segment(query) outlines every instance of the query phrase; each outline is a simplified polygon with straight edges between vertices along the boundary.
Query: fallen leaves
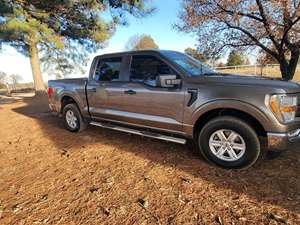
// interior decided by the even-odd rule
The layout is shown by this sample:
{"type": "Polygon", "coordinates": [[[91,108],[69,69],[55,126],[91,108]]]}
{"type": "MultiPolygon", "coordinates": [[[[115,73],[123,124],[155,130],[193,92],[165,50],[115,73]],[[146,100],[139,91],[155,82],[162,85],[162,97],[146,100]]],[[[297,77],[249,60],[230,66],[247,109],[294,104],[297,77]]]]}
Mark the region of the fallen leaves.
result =
{"type": "MultiPolygon", "coordinates": [[[[0,142],[1,146],[0,169],[0,224],[31,224],[35,223],[62,224],[184,224],[213,224],[217,225],[262,224],[300,224],[299,192],[300,188],[300,155],[297,146],[294,151],[289,151],[274,160],[268,160],[245,171],[228,171],[211,166],[188,151],[184,146],[147,139],[92,127],[79,134],[70,133],[61,126],[58,118],[54,117],[33,118],[19,112],[23,108],[31,104],[19,104],[5,105],[0,113],[0,142]],[[28,132],[28,127],[34,127],[34,132],[28,132]],[[8,116],[11,122],[6,124],[8,116]],[[21,135],[22,139],[16,143],[21,135]]],[[[38,106],[31,110],[39,110],[38,106]]]]}
{"type": "Polygon", "coordinates": [[[93,186],[89,188],[89,191],[92,193],[97,192],[99,188],[93,185],[93,186]]]}
{"type": "Polygon", "coordinates": [[[267,214],[267,218],[270,218],[268,219],[273,220],[280,223],[287,224],[288,224],[288,220],[287,219],[275,214],[271,212],[268,212],[267,214]]]}
{"type": "Polygon", "coordinates": [[[137,200],[138,204],[143,208],[147,208],[149,205],[148,201],[142,198],[141,198],[137,200]]]}

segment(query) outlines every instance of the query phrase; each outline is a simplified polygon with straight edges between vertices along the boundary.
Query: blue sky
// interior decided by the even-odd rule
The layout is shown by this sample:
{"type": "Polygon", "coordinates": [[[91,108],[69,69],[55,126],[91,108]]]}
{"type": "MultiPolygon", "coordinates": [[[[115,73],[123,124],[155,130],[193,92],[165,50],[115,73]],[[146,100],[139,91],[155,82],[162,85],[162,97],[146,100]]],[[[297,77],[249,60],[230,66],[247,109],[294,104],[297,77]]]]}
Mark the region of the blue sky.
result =
{"type": "MultiPolygon", "coordinates": [[[[151,16],[141,19],[129,17],[129,26],[118,27],[113,37],[108,42],[107,47],[98,51],[97,54],[101,54],[109,52],[123,51],[126,43],[130,37],[136,34],[150,34],[161,49],[168,49],[182,51],[188,47],[195,47],[197,38],[191,35],[178,32],[171,26],[178,20],[178,16],[180,9],[181,1],[167,0],[153,0],[151,4],[157,8],[156,12],[151,16]]],[[[32,81],[31,69],[29,59],[19,54],[13,48],[7,47],[0,54],[0,71],[3,71],[9,74],[15,73],[20,74],[23,78],[22,82],[28,82],[32,81]]],[[[44,73],[44,80],[53,79],[51,75],[44,73]]],[[[68,76],[79,76],[76,74],[72,74],[68,76]]],[[[90,58],[95,57],[92,54],[90,58]]]]}

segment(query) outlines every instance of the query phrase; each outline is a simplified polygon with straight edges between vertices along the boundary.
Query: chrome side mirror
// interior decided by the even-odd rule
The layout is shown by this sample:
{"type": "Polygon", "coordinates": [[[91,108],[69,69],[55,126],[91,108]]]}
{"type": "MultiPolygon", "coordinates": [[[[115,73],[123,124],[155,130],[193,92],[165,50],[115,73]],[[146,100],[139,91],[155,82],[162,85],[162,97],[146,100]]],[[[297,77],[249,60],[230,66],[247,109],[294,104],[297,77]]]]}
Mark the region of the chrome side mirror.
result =
{"type": "Polygon", "coordinates": [[[158,77],[157,75],[156,82],[156,86],[158,87],[162,87],[171,88],[177,86],[181,84],[181,79],[176,79],[176,75],[159,75],[158,77]]]}

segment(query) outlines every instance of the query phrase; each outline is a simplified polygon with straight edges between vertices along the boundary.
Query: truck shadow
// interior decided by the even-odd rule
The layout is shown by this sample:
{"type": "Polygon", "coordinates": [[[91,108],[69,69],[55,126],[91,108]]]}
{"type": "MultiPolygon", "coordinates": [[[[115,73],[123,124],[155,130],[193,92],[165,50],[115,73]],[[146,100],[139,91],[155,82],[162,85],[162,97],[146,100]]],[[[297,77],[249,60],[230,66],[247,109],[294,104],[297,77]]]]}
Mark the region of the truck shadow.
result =
{"type": "Polygon", "coordinates": [[[172,166],[189,174],[192,176],[204,179],[220,188],[229,189],[239,195],[243,194],[256,199],[257,201],[279,206],[292,211],[296,213],[300,213],[300,198],[299,194],[300,188],[300,152],[296,145],[291,150],[283,153],[280,157],[270,160],[264,160],[247,170],[226,170],[209,165],[194,152],[190,150],[187,146],[149,139],[94,127],[90,127],[84,132],[77,134],[71,133],[65,130],[60,119],[49,112],[46,95],[32,98],[23,98],[26,105],[18,106],[12,110],[18,113],[36,119],[45,135],[49,138],[58,149],[70,151],[70,155],[77,148],[84,145],[101,144],[113,146],[118,151],[129,151],[156,164],[160,164],[167,167],[172,166]],[[143,146],[142,148],[133,146],[143,146]]]}

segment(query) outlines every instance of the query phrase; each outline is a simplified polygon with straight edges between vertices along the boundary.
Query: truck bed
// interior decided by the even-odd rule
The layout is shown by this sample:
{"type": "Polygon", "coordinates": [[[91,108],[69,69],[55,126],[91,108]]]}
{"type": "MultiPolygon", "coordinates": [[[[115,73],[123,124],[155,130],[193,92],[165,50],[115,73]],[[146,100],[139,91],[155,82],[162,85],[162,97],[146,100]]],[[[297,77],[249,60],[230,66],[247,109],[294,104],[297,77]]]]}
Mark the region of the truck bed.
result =
{"type": "Polygon", "coordinates": [[[82,113],[87,113],[88,115],[88,105],[86,97],[86,86],[88,79],[89,78],[69,78],[71,79],[49,80],[48,83],[48,90],[51,89],[51,94],[49,97],[49,105],[51,109],[55,111],[60,113],[61,111],[62,101],[66,101],[67,96],[68,97],[69,92],[69,96],[76,100],[77,104],[81,104],[79,106],[84,112],[82,113]],[[63,98],[62,97],[61,93],[64,93],[63,98]]]}

